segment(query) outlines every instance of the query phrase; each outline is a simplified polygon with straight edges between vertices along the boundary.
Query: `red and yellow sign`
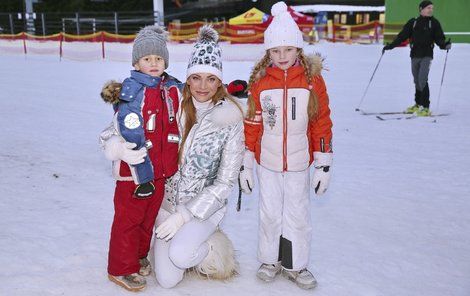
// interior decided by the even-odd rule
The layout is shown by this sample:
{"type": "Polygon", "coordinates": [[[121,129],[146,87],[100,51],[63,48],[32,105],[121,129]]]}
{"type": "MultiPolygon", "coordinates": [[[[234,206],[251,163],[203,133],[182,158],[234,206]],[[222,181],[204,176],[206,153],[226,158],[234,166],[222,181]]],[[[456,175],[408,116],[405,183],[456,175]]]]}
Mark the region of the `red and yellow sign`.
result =
{"type": "Polygon", "coordinates": [[[229,25],[235,25],[254,24],[260,24],[268,20],[269,16],[256,8],[251,8],[251,9],[240,15],[233,18],[229,19],[229,25]]]}

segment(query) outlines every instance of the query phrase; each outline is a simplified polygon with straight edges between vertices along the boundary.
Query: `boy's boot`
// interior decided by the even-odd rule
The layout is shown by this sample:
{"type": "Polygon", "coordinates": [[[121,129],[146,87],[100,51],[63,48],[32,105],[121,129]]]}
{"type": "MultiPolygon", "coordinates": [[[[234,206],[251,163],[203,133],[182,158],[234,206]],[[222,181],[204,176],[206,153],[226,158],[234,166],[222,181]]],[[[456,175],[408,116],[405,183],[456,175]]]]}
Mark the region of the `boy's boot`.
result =
{"type": "Polygon", "coordinates": [[[149,260],[145,257],[140,259],[139,258],[140,267],[139,274],[142,276],[147,276],[151,274],[152,270],[152,268],[149,260]]]}
{"type": "Polygon", "coordinates": [[[108,273],[108,278],[113,282],[129,291],[137,292],[143,290],[146,286],[146,281],[144,277],[137,273],[133,273],[133,274],[121,276],[117,276],[109,275],[108,273]]]}

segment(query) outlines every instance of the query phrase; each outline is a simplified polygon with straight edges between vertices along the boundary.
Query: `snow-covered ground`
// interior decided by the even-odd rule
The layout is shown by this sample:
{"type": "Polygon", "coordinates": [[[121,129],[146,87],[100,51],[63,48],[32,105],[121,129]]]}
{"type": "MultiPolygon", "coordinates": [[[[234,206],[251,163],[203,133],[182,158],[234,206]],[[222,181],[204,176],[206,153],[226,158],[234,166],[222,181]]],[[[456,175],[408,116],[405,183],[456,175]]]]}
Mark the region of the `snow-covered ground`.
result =
{"type": "MultiPolygon", "coordinates": [[[[470,81],[470,45],[455,45],[449,53],[445,80],[438,112],[452,113],[446,117],[405,120],[379,121],[373,116],[364,116],[354,112],[380,55],[381,47],[323,43],[305,48],[307,52],[318,51],[324,54],[329,71],[324,73],[330,95],[334,132],[335,159],[331,185],[326,195],[320,198],[312,195],[313,235],[310,267],[320,284],[314,291],[305,292],[280,276],[272,285],[260,282],[255,278],[257,238],[257,193],[244,197],[241,212],[235,212],[235,191],[223,227],[234,242],[241,267],[240,276],[226,283],[189,277],[172,290],[161,289],[153,278],[149,278],[147,289],[139,295],[288,295],[365,296],[470,295],[470,135],[470,102],[468,92],[470,81]]],[[[100,88],[107,79],[125,79],[131,66],[127,63],[105,61],[81,62],[64,60],[60,63],[56,56],[0,55],[1,72],[0,79],[0,275],[0,295],[131,295],[107,279],[106,269],[109,233],[113,214],[113,182],[109,164],[98,147],[98,133],[111,121],[112,109],[99,98],[100,88]]],[[[412,104],[414,91],[407,48],[399,48],[385,54],[362,106],[367,111],[398,111],[412,104]]],[[[436,50],[430,75],[431,107],[435,109],[445,55],[444,51],[436,50]]],[[[225,82],[237,78],[247,79],[253,60],[224,62],[225,82]]],[[[184,79],[186,58],[170,60],[170,73],[184,79]]],[[[234,48],[245,56],[256,57],[262,52],[258,45],[234,48]]]]}

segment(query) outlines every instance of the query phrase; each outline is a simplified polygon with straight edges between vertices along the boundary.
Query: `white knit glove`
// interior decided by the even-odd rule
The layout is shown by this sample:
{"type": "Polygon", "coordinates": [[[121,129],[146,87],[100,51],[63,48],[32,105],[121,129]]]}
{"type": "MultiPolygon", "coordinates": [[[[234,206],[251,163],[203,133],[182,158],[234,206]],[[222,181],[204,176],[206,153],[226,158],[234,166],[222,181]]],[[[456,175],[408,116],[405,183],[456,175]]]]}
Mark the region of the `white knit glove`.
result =
{"type": "Polygon", "coordinates": [[[314,189],[317,195],[321,195],[326,192],[329,184],[331,172],[330,174],[330,167],[332,164],[333,158],[333,154],[331,153],[314,152],[314,164],[315,170],[311,181],[311,185],[314,189]]]}
{"type": "Polygon", "coordinates": [[[103,143],[104,153],[106,158],[113,161],[118,160],[122,160],[128,164],[133,165],[139,164],[143,162],[145,157],[147,154],[147,149],[144,147],[138,150],[133,150],[136,146],[136,144],[127,142],[120,136],[113,136],[103,143]]]}
{"type": "Polygon", "coordinates": [[[248,150],[245,150],[243,161],[243,164],[240,170],[239,178],[239,182],[242,192],[246,194],[251,194],[252,190],[254,187],[253,167],[254,163],[254,153],[248,150]]]}
{"type": "Polygon", "coordinates": [[[174,237],[174,236],[182,226],[190,220],[192,216],[187,209],[183,206],[178,205],[175,213],[171,214],[163,223],[156,227],[155,231],[157,239],[163,239],[166,241],[168,241],[174,237]]]}

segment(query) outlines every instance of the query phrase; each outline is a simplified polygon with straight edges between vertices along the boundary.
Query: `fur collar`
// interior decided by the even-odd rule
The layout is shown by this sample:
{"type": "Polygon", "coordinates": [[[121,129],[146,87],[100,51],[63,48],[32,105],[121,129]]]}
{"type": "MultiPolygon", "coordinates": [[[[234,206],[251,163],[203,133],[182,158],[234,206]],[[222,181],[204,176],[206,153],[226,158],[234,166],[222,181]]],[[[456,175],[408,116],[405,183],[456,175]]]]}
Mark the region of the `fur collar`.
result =
{"type": "MultiPolygon", "coordinates": [[[[210,120],[216,124],[221,127],[230,125],[235,124],[243,120],[243,114],[240,110],[237,105],[228,99],[223,99],[214,106],[210,116],[210,120]]],[[[241,108],[242,104],[238,103],[241,108]]]]}

